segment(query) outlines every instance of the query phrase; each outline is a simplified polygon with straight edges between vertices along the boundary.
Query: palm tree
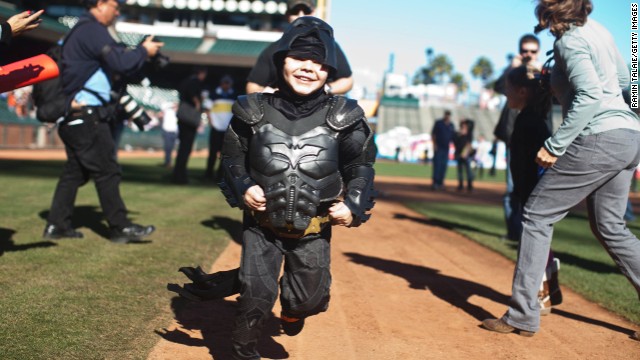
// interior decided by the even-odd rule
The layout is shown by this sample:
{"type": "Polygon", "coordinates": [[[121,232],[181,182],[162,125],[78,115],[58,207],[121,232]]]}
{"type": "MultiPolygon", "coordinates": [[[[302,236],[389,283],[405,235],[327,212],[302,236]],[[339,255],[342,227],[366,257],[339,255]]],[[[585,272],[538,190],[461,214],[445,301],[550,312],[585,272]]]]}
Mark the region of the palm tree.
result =
{"type": "Polygon", "coordinates": [[[456,73],[451,76],[451,83],[455,84],[457,86],[459,94],[460,93],[465,93],[468,88],[468,84],[465,79],[463,74],[459,73],[456,73]]]}
{"type": "Polygon", "coordinates": [[[494,72],[493,64],[487,57],[482,56],[477,59],[475,63],[472,67],[471,72],[474,78],[480,78],[486,86],[487,82],[488,83],[494,72]]]}
{"type": "Polygon", "coordinates": [[[434,57],[433,58],[431,49],[428,49],[427,52],[429,60],[428,64],[418,69],[414,77],[413,82],[415,84],[425,84],[444,83],[445,76],[450,76],[453,70],[453,65],[448,56],[444,54],[440,54],[434,57]]]}
{"type": "Polygon", "coordinates": [[[453,65],[451,61],[447,55],[443,54],[438,54],[433,60],[430,65],[434,75],[434,78],[440,83],[444,82],[445,75],[450,76],[453,70],[453,65]]]}

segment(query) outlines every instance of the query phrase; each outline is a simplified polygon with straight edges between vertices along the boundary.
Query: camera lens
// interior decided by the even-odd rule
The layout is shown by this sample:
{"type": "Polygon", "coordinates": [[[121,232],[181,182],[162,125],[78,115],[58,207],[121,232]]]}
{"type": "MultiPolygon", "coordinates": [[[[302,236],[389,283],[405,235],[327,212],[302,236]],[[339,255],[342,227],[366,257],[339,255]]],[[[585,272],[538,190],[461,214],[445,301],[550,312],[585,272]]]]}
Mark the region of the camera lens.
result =
{"type": "Polygon", "coordinates": [[[149,116],[133,97],[128,94],[124,94],[120,99],[120,104],[124,114],[128,118],[133,121],[140,131],[144,131],[144,126],[150,123],[151,119],[149,116]]]}

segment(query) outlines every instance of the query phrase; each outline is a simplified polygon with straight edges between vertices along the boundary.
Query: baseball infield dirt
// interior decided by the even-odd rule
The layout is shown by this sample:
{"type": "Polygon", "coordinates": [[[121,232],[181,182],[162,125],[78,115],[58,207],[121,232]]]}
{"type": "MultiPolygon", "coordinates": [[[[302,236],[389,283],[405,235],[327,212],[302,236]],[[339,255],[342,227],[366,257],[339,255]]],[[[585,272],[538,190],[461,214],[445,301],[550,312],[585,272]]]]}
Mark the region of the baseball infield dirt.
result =
{"type": "MultiPolygon", "coordinates": [[[[301,334],[292,338],[280,333],[277,317],[280,311],[278,303],[261,340],[260,353],[266,359],[385,359],[640,359],[640,343],[629,338],[639,327],[586,300],[568,289],[563,288],[564,303],[542,319],[542,330],[532,338],[490,332],[479,327],[482,319],[503,315],[509,295],[514,263],[456,233],[429,224],[429,220],[396,202],[406,198],[428,201],[459,201],[500,203],[503,185],[481,185],[472,195],[463,197],[452,192],[432,192],[428,190],[428,181],[379,177],[376,182],[385,195],[377,201],[371,221],[356,229],[338,228],[332,241],[332,267],[333,279],[331,304],[327,312],[308,319],[301,334]]],[[[149,356],[149,360],[174,359],[228,359],[234,310],[234,298],[219,301],[183,304],[176,313],[176,321],[159,331],[161,339],[149,356]]],[[[232,241],[210,271],[226,270],[237,267],[240,251],[239,245],[232,241]]]]}
{"type": "MultiPolygon", "coordinates": [[[[266,359],[339,359],[368,360],[409,359],[640,359],[640,343],[629,338],[640,327],[622,319],[563,287],[564,303],[542,319],[541,331],[531,338],[489,332],[479,327],[483,318],[500,316],[506,309],[514,266],[513,262],[456,233],[433,225],[424,217],[402,206],[399,202],[407,199],[423,201],[451,201],[499,204],[504,186],[497,184],[480,184],[472,195],[461,195],[454,192],[432,192],[428,190],[429,180],[403,179],[378,177],[377,185],[384,195],[377,202],[371,221],[356,229],[336,228],[332,242],[332,298],[328,312],[307,319],[303,332],[294,338],[280,334],[277,316],[280,311],[278,303],[261,339],[260,352],[266,359]]],[[[170,302],[176,316],[174,322],[157,331],[159,342],[148,356],[149,360],[168,360],[229,359],[230,336],[235,308],[234,298],[198,303],[175,298],[170,302]]],[[[232,240],[210,270],[215,271],[236,268],[239,262],[240,246],[232,240]]],[[[37,153],[26,155],[1,151],[0,157],[35,157],[37,153]]],[[[52,158],[50,151],[41,158],[52,158]]]]}

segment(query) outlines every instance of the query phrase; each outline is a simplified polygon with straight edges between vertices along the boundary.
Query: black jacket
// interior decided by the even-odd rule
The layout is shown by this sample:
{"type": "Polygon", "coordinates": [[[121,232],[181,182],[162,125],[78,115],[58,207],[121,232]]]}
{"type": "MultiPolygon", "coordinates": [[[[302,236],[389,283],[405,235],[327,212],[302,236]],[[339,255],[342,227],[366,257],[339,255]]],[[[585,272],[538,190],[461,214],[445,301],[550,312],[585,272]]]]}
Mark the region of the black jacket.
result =
{"type": "Polygon", "coordinates": [[[547,117],[542,117],[538,115],[530,108],[525,108],[520,112],[515,121],[513,132],[511,136],[510,148],[511,152],[510,166],[514,187],[513,192],[520,200],[522,205],[524,205],[537,183],[539,178],[538,171],[539,167],[535,161],[538,152],[547,138],[552,135],[545,121],[547,117]]]}
{"type": "Polygon", "coordinates": [[[107,27],[97,21],[93,15],[88,14],[81,18],[75,26],[82,28],[72,33],[65,40],[62,53],[62,81],[64,93],[70,97],[81,90],[87,80],[101,67],[109,77],[116,72],[131,77],[141,71],[147,57],[146,49],[140,45],[134,48],[128,48],[124,45],[117,43],[109,33],[107,27]]]}

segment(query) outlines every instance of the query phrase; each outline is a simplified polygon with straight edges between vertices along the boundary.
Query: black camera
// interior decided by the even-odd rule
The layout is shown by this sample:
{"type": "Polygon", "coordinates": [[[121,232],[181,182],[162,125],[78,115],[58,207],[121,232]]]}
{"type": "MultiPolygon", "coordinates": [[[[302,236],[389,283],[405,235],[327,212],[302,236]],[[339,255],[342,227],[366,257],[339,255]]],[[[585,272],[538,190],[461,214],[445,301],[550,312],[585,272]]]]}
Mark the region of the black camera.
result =
{"type": "Polygon", "coordinates": [[[170,61],[169,57],[159,52],[154,56],[150,60],[155,70],[160,70],[165,68],[169,65],[170,61]]]}
{"type": "Polygon", "coordinates": [[[145,111],[139,103],[132,97],[126,93],[120,97],[119,103],[121,112],[124,118],[127,118],[134,122],[140,131],[144,131],[144,126],[151,122],[151,118],[145,111]]]}
{"type": "MultiPolygon", "coordinates": [[[[165,68],[169,65],[170,61],[170,58],[159,51],[158,51],[155,56],[154,56],[149,59],[151,64],[155,71],[160,70],[161,70],[165,68]]],[[[157,38],[155,36],[152,41],[155,42],[161,42],[163,41],[157,38]]],[[[149,36],[144,36],[143,41],[144,43],[144,40],[149,36]]]]}

